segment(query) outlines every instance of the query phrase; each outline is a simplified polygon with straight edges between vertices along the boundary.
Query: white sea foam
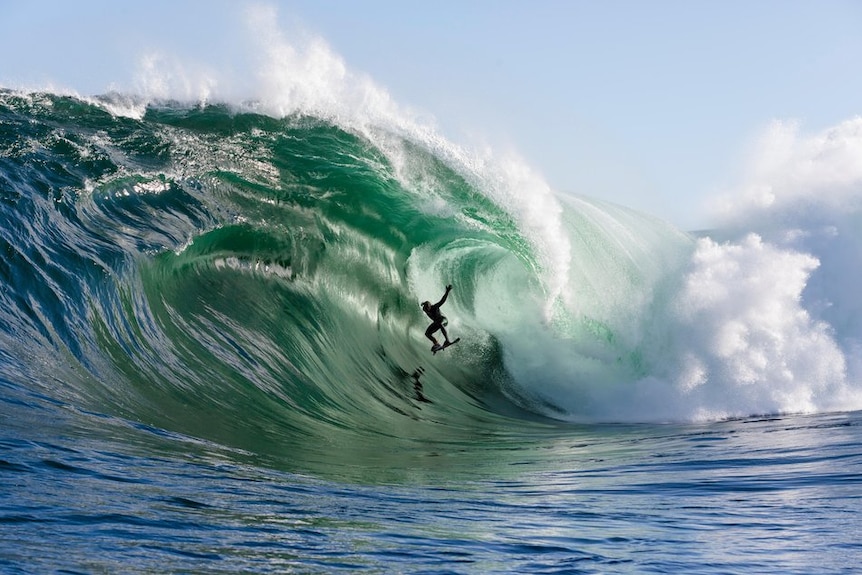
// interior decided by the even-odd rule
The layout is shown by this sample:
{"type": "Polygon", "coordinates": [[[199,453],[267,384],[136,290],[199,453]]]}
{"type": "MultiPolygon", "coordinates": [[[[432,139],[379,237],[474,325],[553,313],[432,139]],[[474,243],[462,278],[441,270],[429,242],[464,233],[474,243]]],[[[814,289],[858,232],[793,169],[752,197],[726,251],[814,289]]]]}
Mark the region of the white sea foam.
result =
{"type": "MultiPolygon", "coordinates": [[[[608,362],[604,375],[617,373],[617,381],[588,380],[575,370],[555,375],[535,390],[536,395],[560,407],[573,419],[698,420],[771,413],[856,410],[862,408],[862,307],[858,295],[862,259],[862,119],[856,118],[814,135],[802,135],[794,124],[776,123],[764,135],[754,150],[745,181],[718,200],[721,225],[717,231],[697,240],[689,262],[678,270],[678,281],[668,283],[668,296],[643,309],[644,317],[654,318],[638,326],[642,336],[615,342],[632,351],[644,373],[628,382],[616,363],[608,362]]],[[[634,293],[641,289],[622,273],[615,281],[634,293]]],[[[594,305],[608,325],[613,325],[614,312],[594,305]]],[[[616,300],[612,288],[604,307],[616,300]]],[[[583,247],[574,242],[576,254],[583,247]]]]}
{"type": "Polygon", "coordinates": [[[851,388],[848,382],[845,357],[834,338],[834,331],[830,325],[813,317],[802,305],[802,293],[818,266],[817,259],[808,254],[785,249],[766,243],[756,234],[752,233],[737,242],[720,243],[708,238],[700,239],[678,298],[668,317],[674,329],[674,354],[670,359],[671,372],[662,375],[673,384],[685,416],[696,418],[739,416],[755,413],[807,412],[848,407],[835,400],[848,399],[851,388]]]}

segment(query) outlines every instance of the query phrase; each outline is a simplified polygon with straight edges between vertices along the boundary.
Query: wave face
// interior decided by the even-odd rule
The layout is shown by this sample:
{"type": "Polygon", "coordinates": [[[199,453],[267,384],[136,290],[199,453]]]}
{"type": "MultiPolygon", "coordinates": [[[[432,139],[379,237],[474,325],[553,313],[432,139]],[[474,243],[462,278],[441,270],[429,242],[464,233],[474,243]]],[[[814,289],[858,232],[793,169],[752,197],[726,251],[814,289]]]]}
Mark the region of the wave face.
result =
{"type": "Polygon", "coordinates": [[[698,420],[766,413],[859,409],[859,312],[846,293],[845,264],[859,260],[858,210],[839,232],[796,234],[791,246],[763,231],[696,237],[642,214],[584,197],[557,197],[518,164],[489,163],[406,129],[358,129],[321,116],[294,113],[281,117],[220,105],[149,104],[137,117],[118,114],[119,96],[92,99],[8,92],[0,92],[0,182],[3,375],[16,391],[257,452],[290,451],[291,457],[315,459],[322,443],[358,460],[373,457],[381,439],[474,441],[477,434],[525,429],[545,418],[572,422],[698,420]],[[439,299],[447,282],[456,286],[445,307],[450,331],[462,343],[432,357],[419,301],[439,299]],[[824,253],[829,278],[819,277],[817,249],[824,253]],[[828,303],[848,304],[846,315],[828,303]]]}

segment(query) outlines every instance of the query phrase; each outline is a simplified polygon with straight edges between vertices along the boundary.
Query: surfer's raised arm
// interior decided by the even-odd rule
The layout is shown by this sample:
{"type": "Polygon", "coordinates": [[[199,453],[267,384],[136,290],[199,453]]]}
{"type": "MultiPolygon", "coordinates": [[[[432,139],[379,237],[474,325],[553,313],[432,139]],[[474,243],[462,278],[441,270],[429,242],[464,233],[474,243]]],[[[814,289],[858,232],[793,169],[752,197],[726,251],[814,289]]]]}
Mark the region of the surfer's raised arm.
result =
{"type": "Polygon", "coordinates": [[[452,285],[451,284],[446,286],[445,292],[443,296],[440,301],[436,304],[435,303],[435,307],[439,307],[443,305],[447,299],[449,294],[452,289],[452,285]]]}

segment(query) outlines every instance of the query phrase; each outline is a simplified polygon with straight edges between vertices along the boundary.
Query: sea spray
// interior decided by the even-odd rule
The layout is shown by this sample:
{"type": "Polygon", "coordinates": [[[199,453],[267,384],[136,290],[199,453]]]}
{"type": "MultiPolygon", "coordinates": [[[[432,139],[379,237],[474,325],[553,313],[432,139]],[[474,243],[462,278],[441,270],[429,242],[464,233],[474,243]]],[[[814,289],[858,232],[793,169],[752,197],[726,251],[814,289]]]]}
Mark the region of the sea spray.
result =
{"type": "Polygon", "coordinates": [[[721,226],[697,239],[671,233],[655,244],[645,240],[664,226],[610,217],[622,213],[607,206],[597,211],[587,202],[576,199],[578,209],[565,218],[573,245],[569,294],[554,326],[536,326],[529,316],[519,318],[522,337],[508,343],[508,365],[525,387],[518,392],[535,409],[556,417],[574,420],[710,420],[759,413],[792,413],[858,409],[862,404],[860,393],[860,304],[857,294],[862,258],[862,158],[859,120],[852,120],[810,137],[799,136],[794,128],[780,123],[768,130],[753,157],[747,180],[722,201],[721,226]],[[668,257],[656,260],[664,250],[668,257]]]}
{"type": "Polygon", "coordinates": [[[859,409],[862,404],[859,364],[859,343],[862,332],[862,308],[856,293],[862,254],[862,122],[857,118],[810,136],[799,135],[797,124],[775,122],[755,145],[743,184],[715,201],[720,226],[700,239],[668,317],[673,344],[667,356],[669,369],[658,386],[676,396],[664,405],[678,404],[677,417],[703,419],[742,416],[754,413],[792,413],[859,409]]]}

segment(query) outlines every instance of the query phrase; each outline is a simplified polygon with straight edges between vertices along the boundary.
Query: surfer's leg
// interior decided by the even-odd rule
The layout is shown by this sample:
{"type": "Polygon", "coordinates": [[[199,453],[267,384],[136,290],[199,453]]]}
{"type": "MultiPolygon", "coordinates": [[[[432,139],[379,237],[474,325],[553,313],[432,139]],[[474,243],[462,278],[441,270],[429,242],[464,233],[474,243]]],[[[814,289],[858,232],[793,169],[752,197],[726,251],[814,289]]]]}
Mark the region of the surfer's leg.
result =
{"type": "Polygon", "coordinates": [[[439,327],[437,323],[433,323],[426,329],[425,336],[433,342],[434,346],[439,345],[437,339],[432,335],[439,327]]]}
{"type": "Polygon", "coordinates": [[[446,329],[441,324],[440,329],[440,330],[443,335],[445,339],[445,343],[447,346],[450,342],[446,329]]]}

